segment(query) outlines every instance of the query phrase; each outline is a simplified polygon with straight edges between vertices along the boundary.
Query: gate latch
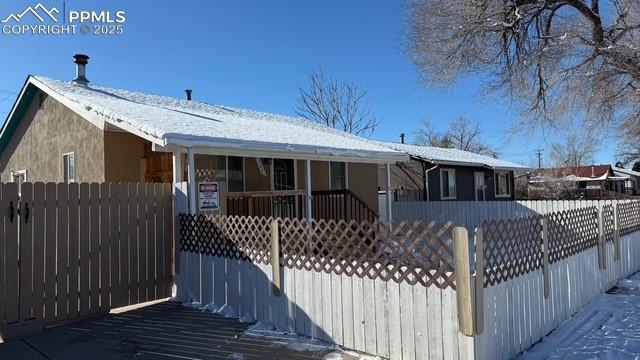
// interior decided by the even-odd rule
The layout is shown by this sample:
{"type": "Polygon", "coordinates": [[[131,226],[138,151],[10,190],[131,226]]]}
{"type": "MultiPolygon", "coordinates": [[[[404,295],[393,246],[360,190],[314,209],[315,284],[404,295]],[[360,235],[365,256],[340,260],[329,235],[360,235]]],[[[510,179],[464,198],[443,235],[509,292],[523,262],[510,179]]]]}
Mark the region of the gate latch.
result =
{"type": "Polygon", "coordinates": [[[30,212],[29,206],[28,203],[25,203],[25,213],[24,215],[25,219],[25,223],[28,223],[30,212]]]}

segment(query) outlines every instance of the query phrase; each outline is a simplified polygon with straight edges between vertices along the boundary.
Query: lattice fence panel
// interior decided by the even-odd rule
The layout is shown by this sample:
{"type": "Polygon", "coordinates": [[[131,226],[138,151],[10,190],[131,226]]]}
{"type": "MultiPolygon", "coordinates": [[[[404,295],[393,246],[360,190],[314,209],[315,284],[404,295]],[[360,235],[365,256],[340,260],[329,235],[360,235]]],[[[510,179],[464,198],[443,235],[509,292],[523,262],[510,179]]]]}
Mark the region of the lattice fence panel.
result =
{"type": "Polygon", "coordinates": [[[541,237],[542,228],[541,221],[543,216],[534,216],[524,218],[504,220],[495,220],[482,223],[484,238],[484,253],[485,269],[484,286],[494,285],[525,274],[540,268],[542,264],[541,237]]]}
{"type": "Polygon", "coordinates": [[[612,205],[606,205],[602,207],[603,232],[605,241],[613,241],[614,237],[614,211],[612,205]]]}
{"type": "Polygon", "coordinates": [[[250,260],[254,262],[268,264],[271,259],[270,249],[271,239],[271,225],[274,218],[258,217],[240,217],[224,216],[180,214],[180,223],[181,247],[182,251],[225,257],[232,259],[250,260]]]}
{"type": "Polygon", "coordinates": [[[545,215],[545,220],[548,226],[549,246],[550,250],[549,257],[551,264],[588,249],[597,245],[598,227],[598,211],[596,207],[588,207],[586,208],[574,209],[545,215]]]}
{"type": "MultiPolygon", "coordinates": [[[[290,219],[278,219],[281,245],[281,260],[283,265],[292,268],[376,279],[443,288],[455,288],[454,269],[454,255],[452,233],[454,226],[451,222],[443,224],[437,222],[425,223],[421,222],[390,224],[380,222],[319,220],[313,220],[310,227],[306,220],[290,219]]],[[[221,216],[195,216],[181,214],[181,250],[186,251],[266,263],[270,261],[271,240],[270,235],[272,218],[221,216]]]]}
{"type": "Polygon", "coordinates": [[[636,201],[620,203],[619,202],[618,207],[619,227],[621,235],[626,235],[640,230],[640,202],[636,201]]]}

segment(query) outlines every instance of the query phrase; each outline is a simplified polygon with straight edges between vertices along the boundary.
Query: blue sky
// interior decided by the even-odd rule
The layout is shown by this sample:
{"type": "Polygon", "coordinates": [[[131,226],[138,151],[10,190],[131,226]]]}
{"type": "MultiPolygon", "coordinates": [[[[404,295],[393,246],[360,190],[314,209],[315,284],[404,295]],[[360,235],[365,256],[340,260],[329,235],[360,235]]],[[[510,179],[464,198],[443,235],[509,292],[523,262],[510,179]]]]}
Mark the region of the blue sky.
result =
{"type": "MultiPolygon", "coordinates": [[[[484,127],[486,141],[501,152],[504,159],[533,165],[535,148],[549,149],[558,132],[547,130],[506,138],[506,130],[518,116],[499,98],[479,98],[481,88],[478,78],[468,78],[446,89],[427,88],[420,84],[416,70],[403,51],[403,27],[406,16],[400,1],[331,0],[255,0],[145,1],[67,0],[65,8],[77,10],[126,10],[125,34],[118,36],[31,36],[9,36],[0,34],[2,61],[0,68],[0,118],[5,118],[19,89],[29,73],[67,80],[74,78],[73,53],[85,53],[91,56],[87,74],[92,83],[183,98],[185,88],[194,88],[194,98],[211,103],[237,106],[277,113],[292,114],[298,87],[306,84],[306,74],[313,69],[323,69],[334,77],[358,81],[368,91],[371,110],[383,120],[372,138],[397,141],[401,132],[407,133],[408,141],[413,140],[421,119],[428,117],[440,128],[446,128],[447,123],[462,113],[484,127]]],[[[37,1],[12,0],[0,3],[0,18],[36,5],[37,1]]],[[[596,155],[596,163],[615,163],[615,144],[609,140],[596,155]]],[[[43,5],[62,8],[62,1],[42,1],[43,5]]]]}

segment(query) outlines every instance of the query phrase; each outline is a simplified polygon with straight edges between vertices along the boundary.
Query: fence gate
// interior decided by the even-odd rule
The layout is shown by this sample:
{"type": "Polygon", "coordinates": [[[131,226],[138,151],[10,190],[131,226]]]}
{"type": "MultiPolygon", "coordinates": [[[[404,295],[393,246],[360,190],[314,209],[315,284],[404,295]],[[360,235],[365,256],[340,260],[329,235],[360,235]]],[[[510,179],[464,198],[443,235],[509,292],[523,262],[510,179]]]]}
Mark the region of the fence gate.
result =
{"type": "Polygon", "coordinates": [[[19,195],[17,183],[0,184],[0,318],[0,326],[28,319],[41,319],[45,325],[79,318],[107,311],[113,308],[169,297],[173,281],[173,224],[172,193],[170,184],[85,184],[23,183],[19,195]]]}

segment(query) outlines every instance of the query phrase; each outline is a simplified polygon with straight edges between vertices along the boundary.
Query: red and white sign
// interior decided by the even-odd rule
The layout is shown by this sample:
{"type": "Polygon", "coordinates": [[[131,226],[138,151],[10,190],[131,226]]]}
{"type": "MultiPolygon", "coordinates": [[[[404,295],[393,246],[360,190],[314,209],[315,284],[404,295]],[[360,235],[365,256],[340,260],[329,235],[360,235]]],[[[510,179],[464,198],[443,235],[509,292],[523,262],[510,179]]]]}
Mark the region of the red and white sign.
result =
{"type": "Polygon", "coordinates": [[[199,209],[202,211],[216,211],[220,209],[219,198],[219,188],[218,183],[212,182],[206,183],[199,183],[198,187],[199,189],[199,209]]]}

